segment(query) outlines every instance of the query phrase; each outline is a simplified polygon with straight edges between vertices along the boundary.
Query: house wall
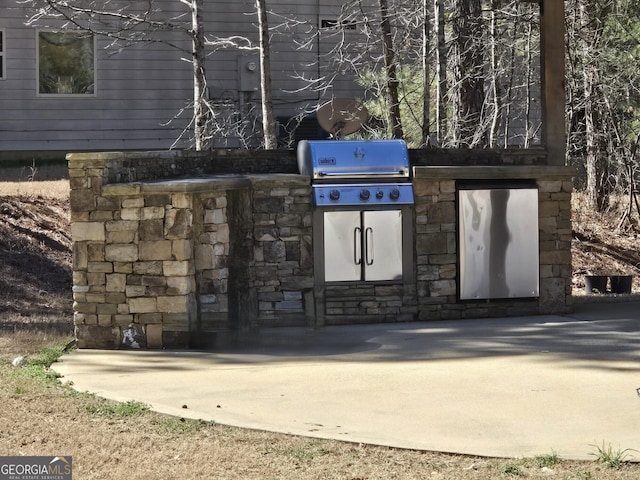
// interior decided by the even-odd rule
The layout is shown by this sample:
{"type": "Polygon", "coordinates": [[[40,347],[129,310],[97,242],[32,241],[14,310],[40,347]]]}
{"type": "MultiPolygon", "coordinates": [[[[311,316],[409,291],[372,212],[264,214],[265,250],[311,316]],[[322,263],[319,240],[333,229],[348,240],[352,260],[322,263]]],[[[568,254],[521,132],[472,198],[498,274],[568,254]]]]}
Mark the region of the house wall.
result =
{"type": "Polygon", "coordinates": [[[36,28],[24,26],[27,15],[25,8],[17,6],[16,2],[4,1],[2,7],[3,13],[0,24],[6,30],[6,79],[0,82],[0,98],[4,114],[0,120],[0,150],[81,150],[147,148],[153,145],[168,148],[186,125],[184,118],[162,128],[159,123],[168,122],[184,105],[191,80],[188,66],[180,61],[181,53],[157,45],[135,46],[112,56],[105,50],[106,40],[98,39],[96,46],[96,95],[38,95],[37,88],[36,28]]]}
{"type": "MultiPolygon", "coordinates": [[[[68,96],[43,96],[36,93],[37,62],[36,49],[36,27],[25,26],[28,10],[13,0],[0,0],[0,27],[5,33],[5,79],[0,81],[0,101],[4,107],[0,122],[0,152],[27,151],[73,151],[169,149],[188,125],[191,113],[188,109],[175,118],[189,103],[193,95],[192,67],[184,58],[190,55],[159,43],[130,46],[117,53],[106,48],[108,39],[97,38],[96,55],[96,95],[68,96]]],[[[275,115],[288,117],[298,114],[302,107],[317,103],[321,94],[300,89],[303,85],[295,76],[317,78],[320,68],[317,64],[317,53],[321,42],[312,42],[309,49],[297,49],[292,40],[301,40],[310,25],[317,25],[320,10],[330,16],[339,14],[341,4],[331,1],[300,5],[289,0],[281,0],[268,5],[276,12],[298,19],[301,24],[274,36],[272,47],[272,75],[275,115]]],[[[216,49],[210,48],[208,60],[208,82],[209,94],[221,118],[228,116],[234,122],[239,111],[258,124],[258,114],[250,114],[251,108],[259,113],[259,71],[249,72],[243,59],[252,60],[256,54],[235,48],[216,49]]],[[[205,3],[205,32],[213,36],[242,35],[255,42],[257,38],[253,2],[220,1],[205,3]]],[[[353,96],[362,90],[349,81],[337,82],[328,95],[353,96]]],[[[185,34],[165,32],[162,37],[189,52],[190,40],[185,34]]],[[[167,12],[187,10],[185,6],[172,0],[157,0],[155,4],[167,12]]],[[[241,144],[230,133],[220,141],[234,147],[241,144]]],[[[282,21],[282,16],[271,15],[274,26],[282,21]]],[[[47,26],[56,27],[52,20],[47,26]]],[[[178,147],[188,146],[183,141],[178,147]]]]}

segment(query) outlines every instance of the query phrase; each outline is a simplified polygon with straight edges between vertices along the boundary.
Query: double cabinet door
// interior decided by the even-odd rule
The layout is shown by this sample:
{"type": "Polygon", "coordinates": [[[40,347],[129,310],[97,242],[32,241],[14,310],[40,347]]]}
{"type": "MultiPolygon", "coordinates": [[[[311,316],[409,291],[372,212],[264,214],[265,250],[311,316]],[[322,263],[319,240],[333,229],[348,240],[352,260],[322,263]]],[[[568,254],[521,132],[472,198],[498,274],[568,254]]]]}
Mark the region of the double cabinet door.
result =
{"type": "Polygon", "coordinates": [[[324,258],[325,282],[353,281],[382,281],[402,279],[402,210],[381,210],[379,211],[346,211],[324,212],[324,258]]]}

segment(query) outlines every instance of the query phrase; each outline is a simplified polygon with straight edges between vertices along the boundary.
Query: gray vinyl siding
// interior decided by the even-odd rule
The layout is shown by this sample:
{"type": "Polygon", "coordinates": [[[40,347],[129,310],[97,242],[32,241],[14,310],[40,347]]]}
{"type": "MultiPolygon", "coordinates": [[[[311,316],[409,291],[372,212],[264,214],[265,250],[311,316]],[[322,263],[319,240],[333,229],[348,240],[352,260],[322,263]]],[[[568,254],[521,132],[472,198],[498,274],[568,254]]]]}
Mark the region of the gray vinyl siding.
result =
{"type": "Polygon", "coordinates": [[[6,79],[0,85],[0,99],[3,114],[0,120],[0,151],[27,150],[61,150],[65,151],[150,148],[168,148],[178,137],[189,116],[168,126],[160,125],[169,121],[188,101],[191,90],[191,75],[189,63],[180,61],[181,53],[158,45],[133,47],[111,56],[104,50],[105,39],[96,38],[96,95],[38,95],[37,88],[36,28],[23,26],[26,15],[23,8],[3,8],[0,25],[6,32],[6,79]]]}
{"type": "MultiPolygon", "coordinates": [[[[272,95],[276,116],[293,116],[303,111],[312,110],[318,103],[335,96],[362,96],[362,89],[355,84],[352,78],[341,79],[330,88],[323,92],[318,92],[310,88],[304,88],[306,83],[299,78],[316,79],[328,73],[333,73],[331,65],[319,55],[318,51],[326,52],[332,47],[335,41],[322,39],[309,42],[309,48],[303,49],[298,46],[308,40],[309,31],[318,28],[321,18],[336,18],[344,2],[329,0],[297,3],[290,0],[282,0],[277,2],[269,2],[269,25],[271,29],[271,55],[272,95]],[[299,23],[293,27],[283,25],[286,19],[294,19],[299,23]]],[[[209,2],[205,3],[207,23],[206,28],[208,33],[215,32],[217,36],[240,35],[247,37],[257,44],[258,36],[254,2],[209,2]],[[233,21],[235,15],[237,21],[233,21]]],[[[241,73],[238,69],[237,58],[242,55],[249,56],[250,52],[224,50],[211,55],[208,70],[209,84],[218,91],[233,92],[237,90],[238,77],[241,73]]]]}
{"type": "MultiPolygon", "coordinates": [[[[180,59],[188,55],[159,43],[133,46],[111,56],[105,49],[106,39],[96,38],[95,95],[51,96],[37,94],[36,27],[25,26],[26,11],[13,0],[0,0],[0,28],[4,33],[5,80],[0,80],[0,103],[3,109],[0,118],[0,151],[46,150],[65,151],[137,149],[165,149],[171,146],[189,122],[191,111],[185,110],[179,119],[173,119],[191,100],[193,88],[191,64],[180,59]]],[[[296,77],[318,78],[323,67],[318,62],[317,44],[307,51],[298,50],[294,41],[304,41],[307,26],[302,24],[292,29],[275,30],[273,36],[271,65],[275,116],[293,116],[306,109],[313,109],[323,98],[316,92],[300,90],[303,85],[296,77]]],[[[212,99],[231,98],[238,109],[249,104],[259,105],[259,92],[247,93],[239,90],[238,58],[258,53],[229,48],[218,51],[211,50],[207,62],[207,79],[212,99]]],[[[205,30],[207,34],[222,37],[233,35],[247,36],[256,46],[258,37],[254,1],[205,1],[205,30]]],[[[283,16],[294,17],[316,27],[320,18],[339,13],[340,2],[324,2],[322,15],[317,0],[301,5],[292,0],[281,0],[269,3],[269,8],[277,14],[269,16],[273,26],[281,22],[283,16]]],[[[330,96],[353,96],[358,90],[349,79],[324,95],[330,96]]],[[[186,7],[176,0],[163,0],[159,3],[165,11],[184,12],[186,7]]],[[[174,33],[170,39],[188,49],[191,43],[186,35],[174,33]]]]}

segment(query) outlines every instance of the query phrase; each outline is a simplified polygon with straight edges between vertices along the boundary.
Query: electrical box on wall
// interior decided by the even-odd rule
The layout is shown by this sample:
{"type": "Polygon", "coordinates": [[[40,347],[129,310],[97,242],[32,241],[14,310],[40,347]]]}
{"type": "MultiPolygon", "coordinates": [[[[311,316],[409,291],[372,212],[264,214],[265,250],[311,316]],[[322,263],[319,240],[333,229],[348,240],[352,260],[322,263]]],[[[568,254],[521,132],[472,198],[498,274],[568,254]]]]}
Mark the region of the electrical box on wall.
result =
{"type": "Polygon", "coordinates": [[[260,72],[259,55],[248,55],[246,56],[239,56],[237,60],[237,66],[239,91],[244,92],[260,92],[260,72]]]}

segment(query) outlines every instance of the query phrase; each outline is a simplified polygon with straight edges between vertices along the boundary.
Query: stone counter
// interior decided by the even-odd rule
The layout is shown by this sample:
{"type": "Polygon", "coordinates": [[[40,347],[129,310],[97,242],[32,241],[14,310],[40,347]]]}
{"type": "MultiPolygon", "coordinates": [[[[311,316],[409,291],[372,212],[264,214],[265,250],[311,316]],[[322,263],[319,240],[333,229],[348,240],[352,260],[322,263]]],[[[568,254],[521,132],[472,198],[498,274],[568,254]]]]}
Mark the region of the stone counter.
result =
{"type": "Polygon", "coordinates": [[[542,180],[571,181],[575,173],[575,167],[555,166],[543,166],[521,165],[498,166],[494,165],[478,166],[449,166],[432,165],[428,166],[413,166],[413,178],[417,180],[493,180],[542,180]]]}

